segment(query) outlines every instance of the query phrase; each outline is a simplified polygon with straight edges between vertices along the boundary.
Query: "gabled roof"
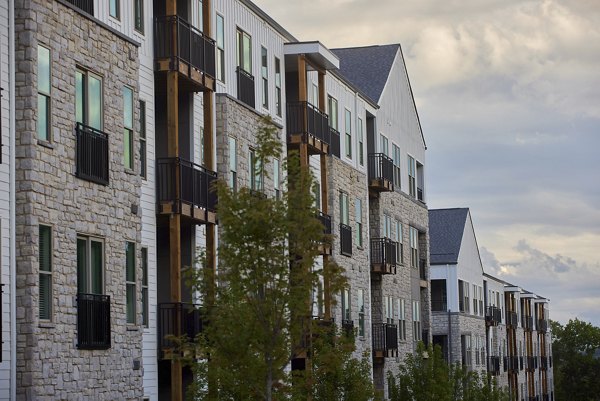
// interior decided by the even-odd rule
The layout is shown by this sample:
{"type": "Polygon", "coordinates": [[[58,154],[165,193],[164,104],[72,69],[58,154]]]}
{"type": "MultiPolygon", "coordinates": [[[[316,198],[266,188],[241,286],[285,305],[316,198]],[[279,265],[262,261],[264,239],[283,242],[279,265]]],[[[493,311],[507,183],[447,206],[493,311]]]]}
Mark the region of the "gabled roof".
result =
{"type": "Polygon", "coordinates": [[[340,73],[346,77],[370,98],[373,102],[378,103],[390,73],[397,53],[400,48],[400,44],[391,44],[389,45],[378,45],[363,47],[343,48],[331,49],[332,52],[337,55],[340,60],[340,73]]]}
{"type": "Polygon", "coordinates": [[[437,209],[429,210],[430,260],[430,265],[451,264],[457,264],[464,231],[469,210],[468,208],[455,208],[451,209],[437,209]]]}

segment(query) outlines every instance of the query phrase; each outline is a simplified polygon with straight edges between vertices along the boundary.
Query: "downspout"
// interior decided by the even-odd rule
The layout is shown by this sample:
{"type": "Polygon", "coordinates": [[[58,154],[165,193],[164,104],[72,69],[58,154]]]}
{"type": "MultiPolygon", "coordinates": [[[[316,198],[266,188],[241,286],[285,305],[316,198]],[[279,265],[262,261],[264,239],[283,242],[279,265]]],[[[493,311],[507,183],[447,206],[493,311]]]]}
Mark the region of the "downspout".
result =
{"type": "Polygon", "coordinates": [[[17,332],[15,323],[16,319],[16,240],[15,195],[16,190],[15,179],[15,142],[16,144],[15,113],[15,49],[14,0],[9,0],[9,74],[9,86],[10,90],[9,99],[9,136],[10,190],[9,209],[10,223],[9,246],[10,260],[9,264],[10,268],[10,311],[11,331],[10,352],[11,358],[10,365],[10,389],[11,399],[16,400],[16,336],[17,332]]]}

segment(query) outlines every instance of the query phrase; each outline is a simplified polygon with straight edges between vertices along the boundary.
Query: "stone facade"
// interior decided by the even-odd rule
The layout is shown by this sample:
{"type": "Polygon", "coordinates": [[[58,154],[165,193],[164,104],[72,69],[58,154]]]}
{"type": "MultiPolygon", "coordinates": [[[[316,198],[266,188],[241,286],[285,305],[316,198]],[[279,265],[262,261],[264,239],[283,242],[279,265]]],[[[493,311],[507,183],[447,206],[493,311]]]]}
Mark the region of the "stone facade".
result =
{"type": "Polygon", "coordinates": [[[377,197],[370,198],[369,207],[369,220],[370,238],[384,237],[384,216],[390,216],[392,224],[391,236],[393,240],[402,239],[402,260],[398,261],[396,275],[372,275],[372,316],[373,322],[385,322],[385,314],[384,297],[389,296],[394,300],[393,313],[394,324],[398,324],[398,313],[395,300],[400,299],[405,300],[405,306],[404,315],[406,327],[406,339],[398,342],[398,358],[386,358],[384,365],[374,367],[374,380],[377,388],[386,388],[385,381],[388,372],[397,373],[400,360],[413,353],[417,345],[413,331],[412,301],[420,301],[421,331],[427,333],[427,338],[422,339],[427,342],[430,338],[430,293],[428,289],[421,287],[419,269],[411,268],[411,254],[409,238],[409,229],[414,226],[419,232],[419,257],[429,261],[428,212],[426,206],[402,192],[395,191],[382,193],[377,197]],[[396,233],[395,221],[400,221],[403,234],[396,233]]]}
{"type": "MultiPolygon", "coordinates": [[[[128,86],[137,93],[139,64],[136,46],[90,19],[55,1],[33,0],[18,2],[15,10],[16,37],[16,171],[16,198],[17,328],[17,400],[91,399],[98,400],[138,400],[142,397],[141,328],[136,324],[126,325],[125,241],[136,243],[136,284],[141,286],[140,249],[140,218],[134,211],[139,203],[141,179],[135,172],[127,170],[123,164],[123,87],[128,86]],[[106,350],[83,350],[77,348],[77,235],[99,238],[104,244],[104,294],[110,296],[111,347],[106,350]],[[75,75],[77,66],[101,76],[103,89],[103,130],[109,137],[109,184],[105,186],[80,179],[75,176],[75,75]],[[48,143],[36,140],[37,102],[37,44],[48,46],[51,51],[51,139],[48,143]],[[39,287],[38,232],[40,224],[52,226],[52,320],[42,321],[38,317],[39,287]]],[[[141,301],[138,290],[136,322],[140,322],[141,301]]],[[[134,110],[138,100],[134,94],[134,110]]],[[[134,121],[139,121],[136,109],[134,121]]]]}
{"type": "MultiPolygon", "coordinates": [[[[351,300],[350,301],[352,318],[355,329],[358,329],[359,316],[358,305],[358,290],[362,288],[364,292],[365,312],[365,336],[356,335],[356,348],[355,357],[361,357],[365,352],[369,352],[372,348],[371,329],[371,316],[372,308],[370,296],[370,275],[367,209],[368,199],[366,176],[362,173],[336,157],[330,156],[327,163],[328,173],[328,197],[329,213],[332,219],[332,234],[334,238],[332,245],[332,259],[342,268],[349,284],[351,300]],[[341,221],[340,196],[341,190],[348,194],[349,204],[349,224],[352,228],[352,235],[353,241],[351,258],[340,253],[340,225],[341,221]],[[362,246],[358,245],[356,233],[357,221],[355,203],[358,198],[362,203],[362,246]]],[[[342,312],[340,294],[335,295],[336,304],[333,309],[333,316],[336,322],[342,322],[342,312]]]]}

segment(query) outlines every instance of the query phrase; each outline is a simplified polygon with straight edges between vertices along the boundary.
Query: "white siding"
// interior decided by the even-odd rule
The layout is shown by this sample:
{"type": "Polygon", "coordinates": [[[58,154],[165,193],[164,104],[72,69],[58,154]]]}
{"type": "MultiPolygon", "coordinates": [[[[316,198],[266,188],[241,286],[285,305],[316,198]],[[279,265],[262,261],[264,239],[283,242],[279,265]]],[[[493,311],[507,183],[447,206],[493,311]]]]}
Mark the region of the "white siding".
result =
{"type": "Polygon", "coordinates": [[[473,293],[473,283],[479,287],[483,287],[483,269],[477,245],[475,234],[472,223],[470,211],[467,215],[458,258],[458,279],[469,283],[469,308],[470,314],[474,314],[473,298],[477,295],[473,293]]]}

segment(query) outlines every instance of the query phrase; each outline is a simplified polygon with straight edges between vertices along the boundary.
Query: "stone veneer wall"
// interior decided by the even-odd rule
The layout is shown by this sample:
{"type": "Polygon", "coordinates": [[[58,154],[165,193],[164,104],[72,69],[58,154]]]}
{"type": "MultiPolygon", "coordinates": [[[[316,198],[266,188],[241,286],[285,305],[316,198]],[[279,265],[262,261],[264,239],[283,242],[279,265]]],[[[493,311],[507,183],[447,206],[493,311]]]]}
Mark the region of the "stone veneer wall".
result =
{"type": "MultiPolygon", "coordinates": [[[[235,138],[237,146],[237,184],[238,188],[245,186],[250,188],[249,150],[257,146],[256,136],[261,126],[262,114],[227,94],[216,94],[216,151],[217,171],[219,178],[228,182],[230,177],[229,162],[229,137],[235,138]]],[[[263,188],[268,196],[274,196],[273,173],[273,164],[270,160],[264,168],[269,173],[264,176],[263,188]]],[[[286,138],[279,125],[279,136],[282,141],[282,155],[285,155],[286,138]]],[[[283,169],[282,174],[282,189],[283,187],[283,169]]]]}
{"type": "MultiPolygon", "coordinates": [[[[141,179],[134,172],[126,171],[123,165],[123,87],[127,85],[134,89],[135,120],[137,125],[138,50],[136,46],[89,19],[55,1],[24,0],[17,3],[15,11],[16,35],[16,176],[17,346],[17,400],[91,399],[95,400],[139,400],[142,396],[142,370],[136,366],[142,355],[141,329],[138,325],[127,326],[126,321],[125,244],[129,240],[136,243],[138,286],[141,279],[140,256],[140,217],[132,213],[132,205],[139,204],[141,179]],[[77,263],[76,242],[78,233],[101,238],[104,242],[104,278],[105,294],[111,297],[111,347],[107,350],[80,350],[76,348],[77,338],[77,263]],[[75,74],[77,65],[101,76],[103,80],[103,127],[109,138],[109,157],[110,185],[104,186],[75,178],[75,74]],[[38,224],[52,225],[53,244],[53,318],[52,322],[40,322],[38,315],[38,224]],[[38,143],[36,136],[37,102],[37,44],[43,44],[51,48],[52,76],[51,142],[47,144],[38,143]]],[[[141,300],[138,293],[137,321],[140,322],[141,300]]],[[[136,167],[139,171],[139,156],[136,150],[136,167]]]]}
{"type": "MultiPolygon", "coordinates": [[[[416,348],[416,343],[413,339],[412,300],[419,300],[421,304],[421,330],[429,330],[431,318],[429,313],[424,311],[429,310],[430,300],[430,292],[426,290],[421,291],[419,284],[419,270],[410,268],[410,254],[409,231],[410,226],[417,228],[420,232],[419,239],[420,256],[429,259],[428,211],[425,205],[408,196],[402,192],[396,191],[382,193],[376,198],[371,198],[369,203],[370,237],[381,237],[383,233],[383,225],[384,213],[392,218],[392,239],[396,237],[394,221],[398,220],[402,223],[403,259],[398,265],[396,274],[372,278],[372,318],[374,322],[381,322],[385,321],[383,301],[383,296],[392,296],[394,300],[398,298],[405,299],[406,341],[399,341],[398,352],[398,358],[386,358],[384,366],[374,369],[374,380],[377,387],[387,389],[384,382],[388,372],[397,373],[399,364],[408,354],[412,354],[416,348]]],[[[394,323],[397,323],[397,311],[394,303],[394,323]]]]}
{"type": "MultiPolygon", "coordinates": [[[[351,303],[351,311],[355,329],[358,329],[358,289],[364,290],[365,312],[365,337],[356,336],[356,346],[355,357],[360,357],[366,352],[370,353],[372,348],[371,321],[370,276],[368,218],[368,196],[366,175],[336,157],[330,156],[327,163],[328,173],[328,197],[329,213],[332,219],[332,233],[334,237],[332,247],[332,260],[342,267],[350,287],[351,303]],[[349,224],[352,228],[353,247],[351,258],[340,254],[340,229],[341,217],[339,196],[341,191],[347,192],[349,201],[349,224]],[[363,247],[358,247],[356,239],[356,222],[355,207],[356,199],[362,199],[362,227],[363,247]]],[[[342,322],[341,299],[340,294],[335,294],[336,304],[333,309],[333,316],[338,324],[342,322]]]]}

